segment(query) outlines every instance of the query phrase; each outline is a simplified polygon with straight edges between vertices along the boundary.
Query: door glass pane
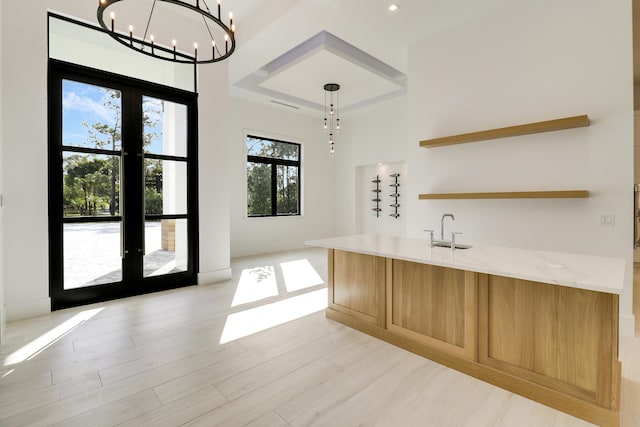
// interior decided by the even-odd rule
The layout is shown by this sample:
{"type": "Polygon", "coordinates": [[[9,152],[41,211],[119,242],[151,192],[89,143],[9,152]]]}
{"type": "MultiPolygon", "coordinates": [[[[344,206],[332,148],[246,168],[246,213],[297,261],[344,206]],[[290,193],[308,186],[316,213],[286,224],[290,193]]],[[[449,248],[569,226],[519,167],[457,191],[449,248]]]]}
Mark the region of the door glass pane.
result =
{"type": "Polygon", "coordinates": [[[165,219],[163,220],[156,220],[146,221],[145,226],[145,252],[143,268],[144,272],[144,277],[155,276],[171,273],[187,271],[188,251],[187,219],[165,219]]]}
{"type": "Polygon", "coordinates": [[[298,214],[298,166],[291,166],[277,165],[277,211],[278,215],[293,215],[298,214]]]}
{"type": "Polygon", "coordinates": [[[121,150],[121,92],[117,90],[64,79],[62,85],[63,107],[62,132],[62,144],[68,146],[105,149],[117,151],[121,150]]]}
{"type": "Polygon", "coordinates": [[[153,154],[185,157],[187,154],[187,106],[185,105],[145,96],[143,99],[143,136],[144,152],[153,154]]]}
{"type": "Polygon", "coordinates": [[[90,216],[111,216],[120,214],[120,156],[112,156],[82,153],[63,152],[63,208],[65,217],[90,216]]]}
{"type": "Polygon", "coordinates": [[[271,215],[271,165],[252,162],[247,162],[247,211],[249,216],[271,215]]]}
{"type": "Polygon", "coordinates": [[[71,289],[122,281],[122,259],[120,255],[120,241],[121,235],[120,221],[115,222],[85,223],[63,224],[64,278],[64,289],[71,289]]]}
{"type": "Polygon", "coordinates": [[[187,214],[187,166],[186,162],[151,159],[145,159],[145,214],[164,214],[168,215],[177,214],[187,214]]]}

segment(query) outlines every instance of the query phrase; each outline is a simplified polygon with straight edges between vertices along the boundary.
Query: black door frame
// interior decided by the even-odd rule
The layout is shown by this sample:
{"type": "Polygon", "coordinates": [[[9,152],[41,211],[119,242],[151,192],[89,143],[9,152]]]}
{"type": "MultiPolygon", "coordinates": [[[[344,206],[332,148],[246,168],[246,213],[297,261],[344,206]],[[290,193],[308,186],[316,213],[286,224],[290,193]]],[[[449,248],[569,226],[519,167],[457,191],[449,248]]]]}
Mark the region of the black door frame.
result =
{"type": "MultiPolygon", "coordinates": [[[[57,60],[49,59],[48,68],[48,94],[49,228],[49,284],[52,310],[87,304],[197,284],[198,262],[198,124],[197,93],[182,90],[57,60]],[[133,245],[141,242],[144,237],[143,230],[144,201],[143,182],[127,185],[120,205],[125,241],[125,258],[123,262],[123,281],[114,283],[64,290],[63,241],[63,224],[76,221],[63,218],[62,123],[62,80],[71,80],[94,85],[113,88],[122,91],[122,181],[134,181],[143,177],[142,118],[142,97],[147,96],[187,105],[187,215],[146,215],[155,219],[178,219],[187,218],[188,238],[188,258],[187,271],[151,277],[142,277],[142,253],[140,248],[133,245]],[[140,217],[136,218],[123,215],[123,207],[140,217]],[[132,151],[131,144],[125,147],[125,141],[137,141],[132,151]]],[[[90,217],[81,222],[111,221],[120,217],[90,217]]],[[[171,157],[171,156],[150,156],[154,158],[171,157]]]]}

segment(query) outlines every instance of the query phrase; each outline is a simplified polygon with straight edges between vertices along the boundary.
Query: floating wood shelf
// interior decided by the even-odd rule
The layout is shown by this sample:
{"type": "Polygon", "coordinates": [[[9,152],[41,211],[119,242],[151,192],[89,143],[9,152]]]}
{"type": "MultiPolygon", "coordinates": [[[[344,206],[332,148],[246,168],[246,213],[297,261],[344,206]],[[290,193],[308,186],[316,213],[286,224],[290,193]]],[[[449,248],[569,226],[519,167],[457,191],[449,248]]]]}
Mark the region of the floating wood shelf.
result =
{"type": "Polygon", "coordinates": [[[589,191],[585,190],[563,190],[561,191],[538,191],[516,192],[495,192],[473,193],[439,193],[419,194],[419,199],[422,200],[445,199],[515,199],[538,198],[589,198],[589,191]]]}
{"type": "Polygon", "coordinates": [[[428,148],[480,141],[545,132],[552,131],[589,126],[590,122],[588,115],[577,116],[508,127],[457,135],[438,138],[420,141],[420,146],[428,148]]]}

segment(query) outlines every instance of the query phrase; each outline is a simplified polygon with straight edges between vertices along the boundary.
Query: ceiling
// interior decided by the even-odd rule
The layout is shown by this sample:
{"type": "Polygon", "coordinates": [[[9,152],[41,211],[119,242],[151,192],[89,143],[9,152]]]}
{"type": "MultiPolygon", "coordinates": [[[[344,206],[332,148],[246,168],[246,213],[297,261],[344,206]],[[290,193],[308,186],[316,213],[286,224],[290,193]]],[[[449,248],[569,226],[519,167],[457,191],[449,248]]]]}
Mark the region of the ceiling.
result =
{"type": "MultiPolygon", "coordinates": [[[[510,0],[394,0],[399,7],[394,13],[387,10],[393,0],[222,0],[222,17],[226,22],[229,11],[233,11],[237,42],[236,53],[228,59],[230,92],[233,96],[272,106],[315,116],[324,109],[324,83],[340,83],[340,111],[344,113],[405,93],[407,85],[408,51],[412,43],[483,13],[487,13],[510,0]]],[[[158,26],[194,29],[203,25],[194,25],[193,16],[176,16],[176,7],[158,2],[158,26]],[[166,8],[166,17],[162,17],[162,8],[166,8]]],[[[145,29],[147,12],[155,4],[154,0],[139,0],[135,2],[122,2],[139,9],[140,22],[133,22],[136,33],[145,29]]],[[[634,27],[634,83],[640,86],[640,29],[634,27]]],[[[198,36],[189,34],[186,41],[178,40],[179,49],[190,50],[198,36]]],[[[640,22],[640,0],[633,0],[633,22],[640,22]]],[[[217,0],[199,0],[214,7],[217,0]]],[[[127,15],[115,9],[117,18],[127,15]]],[[[205,40],[199,46],[206,46],[209,42],[205,40]]]]}
{"type": "Polygon", "coordinates": [[[340,83],[340,109],[343,113],[406,93],[409,44],[489,9],[507,0],[458,0],[454,2],[439,0],[396,0],[399,8],[395,13],[388,10],[391,0],[250,0],[250,5],[242,0],[222,0],[231,8],[243,3],[245,16],[234,10],[234,23],[238,22],[236,35],[238,44],[236,53],[229,59],[231,95],[249,100],[312,115],[324,109],[324,83],[340,83]]]}

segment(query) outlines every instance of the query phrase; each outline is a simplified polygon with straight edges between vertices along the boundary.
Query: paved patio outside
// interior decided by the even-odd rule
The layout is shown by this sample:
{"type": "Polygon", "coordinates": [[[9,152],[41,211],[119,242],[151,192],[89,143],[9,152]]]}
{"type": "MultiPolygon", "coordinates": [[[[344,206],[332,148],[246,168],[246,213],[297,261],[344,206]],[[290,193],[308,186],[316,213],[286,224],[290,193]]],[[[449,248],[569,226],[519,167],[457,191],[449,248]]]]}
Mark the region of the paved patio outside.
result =
{"type": "MultiPolygon", "coordinates": [[[[122,260],[120,256],[120,222],[102,222],[100,223],[82,223],[64,224],[63,240],[64,244],[64,289],[70,289],[115,282],[122,280],[122,260]]],[[[161,246],[161,226],[160,221],[145,223],[145,238],[146,254],[144,258],[144,277],[159,275],[173,272],[186,270],[186,266],[176,266],[175,257],[175,252],[163,250],[161,246]]]]}

